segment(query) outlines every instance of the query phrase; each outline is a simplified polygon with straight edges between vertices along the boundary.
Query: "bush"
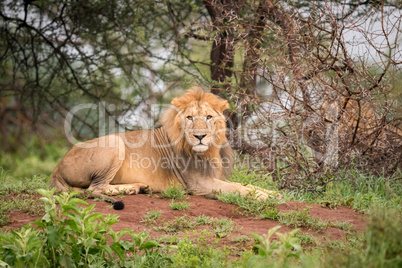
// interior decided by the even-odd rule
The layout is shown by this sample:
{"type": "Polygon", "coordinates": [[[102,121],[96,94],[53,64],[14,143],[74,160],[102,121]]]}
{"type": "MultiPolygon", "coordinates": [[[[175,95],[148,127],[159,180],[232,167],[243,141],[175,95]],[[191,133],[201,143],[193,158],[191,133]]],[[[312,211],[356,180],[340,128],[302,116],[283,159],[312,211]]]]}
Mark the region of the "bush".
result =
{"type": "Polygon", "coordinates": [[[45,204],[46,213],[42,219],[23,227],[18,232],[12,231],[8,234],[0,235],[4,245],[0,249],[0,260],[13,267],[109,267],[113,266],[130,267],[134,265],[145,266],[158,263],[159,267],[171,261],[160,253],[161,245],[154,241],[148,239],[149,235],[146,231],[135,234],[128,228],[115,233],[110,226],[119,221],[117,215],[106,215],[99,213],[94,213],[94,205],[89,206],[85,201],[73,197],[79,192],[64,193],[60,196],[54,196],[55,189],[50,190],[37,190],[44,197],[40,198],[45,204]],[[126,234],[131,235],[131,241],[123,241],[119,239],[126,234]],[[37,227],[32,229],[31,224],[37,227]]]}
{"type": "Polygon", "coordinates": [[[295,229],[287,234],[283,234],[276,232],[281,226],[276,226],[268,231],[268,234],[265,236],[255,233],[250,233],[254,238],[257,244],[253,247],[256,254],[250,257],[247,262],[247,267],[287,267],[295,259],[300,259],[302,248],[296,235],[301,229],[295,229]],[[272,240],[272,237],[275,233],[279,240],[279,241],[272,240]]]}
{"type": "Polygon", "coordinates": [[[346,245],[346,250],[332,252],[325,260],[321,266],[330,267],[385,267],[390,268],[395,267],[402,267],[402,229],[401,225],[402,219],[402,215],[399,211],[393,210],[374,209],[366,229],[365,236],[359,240],[357,245],[346,245]]]}

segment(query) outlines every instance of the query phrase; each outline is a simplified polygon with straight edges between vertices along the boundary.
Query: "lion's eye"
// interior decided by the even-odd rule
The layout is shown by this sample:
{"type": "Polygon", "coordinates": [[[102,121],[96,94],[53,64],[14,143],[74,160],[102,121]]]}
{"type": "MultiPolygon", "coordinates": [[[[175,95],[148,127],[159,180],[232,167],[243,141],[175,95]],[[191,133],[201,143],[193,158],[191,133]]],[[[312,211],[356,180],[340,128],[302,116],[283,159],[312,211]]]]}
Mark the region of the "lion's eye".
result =
{"type": "Polygon", "coordinates": [[[207,121],[208,120],[212,118],[212,116],[211,115],[207,115],[206,119],[207,117],[207,121]]]}
{"type": "Polygon", "coordinates": [[[187,116],[188,121],[189,120],[193,120],[193,117],[191,116],[187,116]]]}

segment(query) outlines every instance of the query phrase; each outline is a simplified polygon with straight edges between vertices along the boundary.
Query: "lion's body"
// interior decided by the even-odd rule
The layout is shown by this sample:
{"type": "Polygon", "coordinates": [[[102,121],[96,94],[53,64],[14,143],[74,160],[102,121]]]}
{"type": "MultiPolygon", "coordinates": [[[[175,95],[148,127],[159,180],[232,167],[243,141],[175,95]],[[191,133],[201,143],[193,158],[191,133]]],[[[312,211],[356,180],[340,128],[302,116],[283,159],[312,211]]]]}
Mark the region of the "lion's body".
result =
{"type": "Polygon", "coordinates": [[[215,191],[230,192],[237,191],[243,194],[256,190],[263,198],[267,196],[262,189],[224,181],[230,175],[233,165],[232,151],[225,137],[226,126],[222,111],[228,107],[227,102],[210,93],[206,93],[197,88],[183,96],[172,101],[173,106],[163,115],[161,127],[151,130],[143,130],[117,134],[113,134],[78,144],[69,151],[56,167],[51,178],[51,186],[64,191],[69,188],[93,190],[97,194],[115,195],[122,192],[126,194],[137,194],[149,187],[152,191],[157,192],[165,190],[171,185],[181,185],[188,190],[192,190],[199,195],[211,194],[215,191]]]}

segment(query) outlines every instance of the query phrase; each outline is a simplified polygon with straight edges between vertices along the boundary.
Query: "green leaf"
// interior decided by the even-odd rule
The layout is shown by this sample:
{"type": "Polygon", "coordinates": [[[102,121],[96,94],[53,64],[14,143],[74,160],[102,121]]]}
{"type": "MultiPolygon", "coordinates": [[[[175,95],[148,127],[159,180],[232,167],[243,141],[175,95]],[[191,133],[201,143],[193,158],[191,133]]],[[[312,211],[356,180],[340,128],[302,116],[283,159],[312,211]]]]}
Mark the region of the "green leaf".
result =
{"type": "Polygon", "coordinates": [[[150,240],[152,241],[148,241],[142,244],[139,248],[139,250],[146,249],[150,249],[154,247],[159,247],[159,244],[157,242],[150,240]]]}
{"type": "Polygon", "coordinates": [[[84,241],[84,245],[87,250],[94,244],[98,241],[97,239],[90,237],[88,238],[84,241]]]}
{"type": "Polygon", "coordinates": [[[125,250],[127,251],[132,249],[134,247],[134,243],[127,241],[120,241],[120,244],[124,249],[125,250]]]}
{"type": "Polygon", "coordinates": [[[81,204],[87,206],[89,206],[89,204],[85,201],[81,199],[77,198],[70,198],[68,204],[72,205],[70,204],[81,204]]]}
{"type": "Polygon", "coordinates": [[[49,242],[52,247],[57,247],[60,243],[61,239],[60,226],[49,226],[47,230],[47,237],[49,242]]]}
{"type": "Polygon", "coordinates": [[[119,257],[122,262],[124,259],[124,250],[122,246],[120,245],[121,244],[117,242],[110,245],[110,247],[119,257]]]}
{"type": "Polygon", "coordinates": [[[61,208],[62,208],[64,213],[69,211],[72,210],[78,214],[79,214],[80,210],[80,209],[77,205],[73,204],[71,205],[62,205],[61,208]]]}

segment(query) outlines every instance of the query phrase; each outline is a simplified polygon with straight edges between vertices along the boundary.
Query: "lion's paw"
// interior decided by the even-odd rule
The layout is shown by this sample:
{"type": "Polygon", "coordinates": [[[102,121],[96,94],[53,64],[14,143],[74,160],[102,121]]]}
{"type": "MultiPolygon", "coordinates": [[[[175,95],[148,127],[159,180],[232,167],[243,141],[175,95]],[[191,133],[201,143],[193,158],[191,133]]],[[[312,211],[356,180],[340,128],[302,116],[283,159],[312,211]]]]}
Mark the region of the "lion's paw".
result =
{"type": "Polygon", "coordinates": [[[282,199],[283,197],[280,193],[276,191],[272,191],[268,190],[253,186],[247,186],[251,189],[248,191],[253,192],[255,192],[255,196],[259,199],[261,200],[265,200],[269,198],[269,197],[273,198],[272,197],[279,199],[282,199]]]}
{"type": "Polygon", "coordinates": [[[144,185],[146,186],[141,186],[139,192],[139,194],[147,194],[149,191],[150,190],[149,185],[144,185]]]}

